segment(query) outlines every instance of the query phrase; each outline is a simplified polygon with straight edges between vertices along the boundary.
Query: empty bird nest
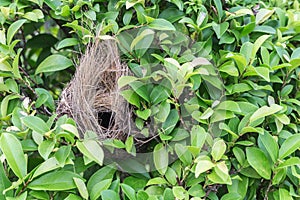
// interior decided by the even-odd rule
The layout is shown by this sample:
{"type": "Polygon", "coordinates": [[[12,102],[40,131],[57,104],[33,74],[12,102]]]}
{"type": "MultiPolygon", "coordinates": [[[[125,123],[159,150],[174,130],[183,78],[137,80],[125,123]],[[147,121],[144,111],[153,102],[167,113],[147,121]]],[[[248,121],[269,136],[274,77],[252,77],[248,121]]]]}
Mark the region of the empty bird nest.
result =
{"type": "Polygon", "coordinates": [[[127,102],[121,97],[117,84],[117,80],[122,76],[128,74],[127,66],[121,63],[118,48],[116,42],[113,40],[108,40],[100,41],[98,40],[88,47],[85,53],[80,60],[79,66],[77,66],[75,74],[73,78],[63,91],[61,95],[57,110],[57,114],[61,115],[66,114],[74,119],[77,124],[81,138],[88,130],[97,133],[99,141],[109,138],[125,139],[130,131],[130,119],[131,111],[127,102]]]}

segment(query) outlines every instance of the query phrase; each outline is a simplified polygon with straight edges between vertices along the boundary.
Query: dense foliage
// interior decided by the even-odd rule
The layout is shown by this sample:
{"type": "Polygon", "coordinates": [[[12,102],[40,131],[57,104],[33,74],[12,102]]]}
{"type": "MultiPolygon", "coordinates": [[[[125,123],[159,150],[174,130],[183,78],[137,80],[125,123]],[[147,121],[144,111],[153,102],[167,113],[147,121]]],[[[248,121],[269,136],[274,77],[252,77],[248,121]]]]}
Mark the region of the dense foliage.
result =
{"type": "Polygon", "coordinates": [[[0,100],[1,104],[0,119],[0,199],[104,199],[154,200],[159,199],[223,199],[262,199],[279,200],[300,199],[300,67],[300,13],[299,2],[274,0],[267,1],[175,0],[162,1],[158,0],[109,0],[0,0],[0,100]],[[120,45],[122,61],[128,65],[132,74],[121,78],[118,82],[122,95],[133,107],[132,120],[137,133],[132,133],[123,141],[117,139],[97,140],[94,133],[88,132],[80,139],[74,120],[66,116],[58,117],[55,113],[56,103],[62,90],[71,78],[87,45],[98,39],[104,40],[115,38],[120,45]],[[124,165],[106,161],[106,150],[123,149],[129,156],[124,165]],[[145,162],[135,158],[142,154],[145,162]]]}

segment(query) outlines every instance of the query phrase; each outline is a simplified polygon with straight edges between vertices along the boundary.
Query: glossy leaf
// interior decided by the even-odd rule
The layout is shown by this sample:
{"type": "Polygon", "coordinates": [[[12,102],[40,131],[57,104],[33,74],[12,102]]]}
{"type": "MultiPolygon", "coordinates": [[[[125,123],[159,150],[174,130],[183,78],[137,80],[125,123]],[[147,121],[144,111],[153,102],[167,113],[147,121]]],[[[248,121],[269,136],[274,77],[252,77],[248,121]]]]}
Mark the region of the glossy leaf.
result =
{"type": "Polygon", "coordinates": [[[250,166],[254,168],[257,173],[264,178],[268,180],[271,178],[271,167],[269,163],[267,158],[261,150],[255,147],[249,147],[247,148],[246,149],[247,161],[249,162],[250,166]]]}
{"type": "Polygon", "coordinates": [[[0,147],[8,163],[8,164],[17,177],[21,179],[27,174],[27,162],[23,152],[21,144],[19,140],[13,135],[9,133],[2,133],[0,139],[0,147]]]}
{"type": "Polygon", "coordinates": [[[60,55],[56,54],[58,55],[52,55],[48,57],[40,63],[36,70],[35,74],[38,74],[44,72],[53,72],[63,70],[73,65],[72,61],[64,56],[60,55]]]}

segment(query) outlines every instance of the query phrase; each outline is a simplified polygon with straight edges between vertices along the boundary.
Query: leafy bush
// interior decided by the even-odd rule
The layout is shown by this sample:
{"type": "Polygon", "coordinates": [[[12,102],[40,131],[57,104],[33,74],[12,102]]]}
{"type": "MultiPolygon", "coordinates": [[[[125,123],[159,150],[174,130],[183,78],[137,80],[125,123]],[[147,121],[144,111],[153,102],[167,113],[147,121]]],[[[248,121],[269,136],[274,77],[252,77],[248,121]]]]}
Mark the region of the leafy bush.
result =
{"type": "Polygon", "coordinates": [[[300,13],[298,1],[249,1],[193,0],[189,1],[173,0],[164,1],[154,0],[123,1],[81,0],[27,0],[17,1],[1,0],[0,5],[0,75],[1,104],[0,139],[0,199],[148,199],[223,199],[300,199],[300,161],[299,157],[300,139],[300,49],[299,45],[300,35],[300,13]],[[134,133],[128,133],[126,140],[110,139],[98,141],[94,132],[88,132],[80,139],[74,120],[66,116],[58,117],[55,113],[56,103],[62,90],[71,78],[80,57],[88,44],[98,39],[103,40],[113,38],[119,43],[122,61],[130,68],[132,75],[120,78],[118,83],[124,97],[133,107],[132,117],[134,133]],[[125,160],[109,158],[119,151],[126,152],[125,160]]]}

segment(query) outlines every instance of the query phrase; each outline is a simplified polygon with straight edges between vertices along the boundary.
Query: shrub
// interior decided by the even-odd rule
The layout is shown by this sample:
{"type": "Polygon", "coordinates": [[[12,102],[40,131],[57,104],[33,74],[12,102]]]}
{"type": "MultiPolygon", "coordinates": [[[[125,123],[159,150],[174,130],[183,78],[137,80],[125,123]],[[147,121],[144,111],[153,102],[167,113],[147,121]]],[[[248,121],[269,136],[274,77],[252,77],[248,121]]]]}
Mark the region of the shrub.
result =
{"type": "Polygon", "coordinates": [[[300,88],[299,5],[299,1],[249,1],[193,0],[189,1],[173,0],[164,1],[154,0],[123,1],[81,0],[29,0],[15,1],[1,0],[0,5],[0,75],[1,104],[0,139],[0,199],[151,199],[219,199],[223,200],[234,199],[299,199],[300,191],[299,185],[300,167],[299,151],[300,143],[300,88]],[[71,79],[87,46],[98,40],[115,40],[119,45],[122,62],[130,68],[131,76],[122,76],[118,81],[121,94],[130,105],[132,126],[127,138],[110,138],[99,140],[97,134],[91,131],[80,133],[72,117],[55,115],[56,104],[63,89],[71,79]]]}

